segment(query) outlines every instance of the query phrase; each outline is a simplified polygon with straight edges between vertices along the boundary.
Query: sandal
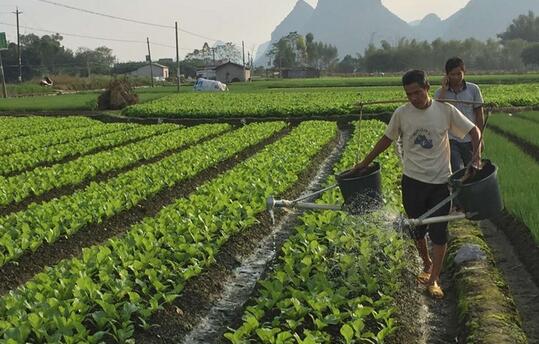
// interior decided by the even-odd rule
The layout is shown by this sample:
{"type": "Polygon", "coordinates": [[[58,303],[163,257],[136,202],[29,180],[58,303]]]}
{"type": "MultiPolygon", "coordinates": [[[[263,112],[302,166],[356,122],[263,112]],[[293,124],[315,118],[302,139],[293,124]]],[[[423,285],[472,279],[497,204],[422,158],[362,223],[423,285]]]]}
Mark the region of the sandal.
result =
{"type": "Polygon", "coordinates": [[[444,297],[444,293],[442,289],[438,284],[439,283],[435,283],[433,284],[432,284],[427,287],[427,291],[431,297],[435,298],[436,299],[441,299],[444,297]]]}
{"type": "Polygon", "coordinates": [[[426,284],[430,278],[431,274],[428,272],[422,271],[416,278],[418,282],[422,284],[426,284]]]}

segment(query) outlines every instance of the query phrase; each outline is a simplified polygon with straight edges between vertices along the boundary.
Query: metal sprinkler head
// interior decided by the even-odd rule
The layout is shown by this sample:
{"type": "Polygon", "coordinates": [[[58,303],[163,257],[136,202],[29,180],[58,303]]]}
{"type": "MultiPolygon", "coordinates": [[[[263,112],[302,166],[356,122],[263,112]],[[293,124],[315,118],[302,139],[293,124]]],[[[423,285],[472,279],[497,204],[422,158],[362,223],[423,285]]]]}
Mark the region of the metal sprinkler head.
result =
{"type": "Polygon", "coordinates": [[[400,214],[395,220],[393,223],[393,228],[398,232],[402,232],[406,231],[411,232],[409,231],[413,228],[412,227],[410,223],[406,217],[402,214],[400,214]]]}

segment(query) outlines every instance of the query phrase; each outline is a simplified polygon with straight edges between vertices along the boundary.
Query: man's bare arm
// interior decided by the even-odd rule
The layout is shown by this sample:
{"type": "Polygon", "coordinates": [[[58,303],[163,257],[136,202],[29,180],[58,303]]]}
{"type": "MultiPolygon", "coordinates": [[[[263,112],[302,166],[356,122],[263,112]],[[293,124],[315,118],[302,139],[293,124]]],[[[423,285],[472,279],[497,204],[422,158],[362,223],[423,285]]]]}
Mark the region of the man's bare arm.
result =
{"type": "Polygon", "coordinates": [[[354,171],[358,171],[367,167],[372,163],[377,156],[383,152],[391,145],[393,141],[386,136],[385,135],[381,137],[372,150],[364,159],[353,168],[354,171]]]}
{"type": "Polygon", "coordinates": [[[483,107],[479,107],[479,108],[474,109],[474,114],[475,112],[476,119],[475,123],[481,132],[483,132],[484,128],[484,111],[483,107]]]}

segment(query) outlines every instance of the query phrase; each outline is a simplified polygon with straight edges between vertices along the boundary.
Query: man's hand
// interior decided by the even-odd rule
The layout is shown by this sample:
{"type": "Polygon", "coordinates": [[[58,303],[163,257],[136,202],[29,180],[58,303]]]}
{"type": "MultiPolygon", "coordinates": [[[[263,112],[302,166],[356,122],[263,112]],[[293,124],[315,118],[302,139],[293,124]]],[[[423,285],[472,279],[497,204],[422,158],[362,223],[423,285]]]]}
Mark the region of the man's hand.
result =
{"type": "Polygon", "coordinates": [[[355,174],[356,173],[362,170],[367,168],[368,166],[365,161],[361,161],[361,162],[357,164],[352,168],[351,172],[355,174]]]}
{"type": "Polygon", "coordinates": [[[449,78],[447,75],[443,77],[441,83],[442,89],[447,90],[445,91],[449,90],[449,78]]]}
{"type": "Polygon", "coordinates": [[[474,178],[477,173],[482,169],[482,162],[480,156],[475,158],[474,159],[467,167],[464,176],[459,180],[463,183],[464,183],[474,178]]]}
{"type": "Polygon", "coordinates": [[[352,167],[348,172],[342,174],[341,177],[342,177],[346,178],[355,176],[356,174],[362,170],[363,170],[368,167],[368,164],[365,163],[365,161],[361,161],[361,162],[352,167]]]}

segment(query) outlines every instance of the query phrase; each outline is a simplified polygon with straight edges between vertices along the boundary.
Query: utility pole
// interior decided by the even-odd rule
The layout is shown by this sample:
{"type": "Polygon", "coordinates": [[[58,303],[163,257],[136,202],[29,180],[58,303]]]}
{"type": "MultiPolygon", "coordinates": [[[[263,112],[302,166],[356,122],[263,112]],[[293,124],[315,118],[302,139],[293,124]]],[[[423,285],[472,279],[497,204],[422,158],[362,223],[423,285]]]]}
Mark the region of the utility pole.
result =
{"type": "Polygon", "coordinates": [[[7,98],[7,91],[5,81],[4,71],[3,67],[2,56],[2,51],[7,50],[8,50],[8,45],[6,37],[5,32],[0,32],[0,79],[2,86],[2,94],[4,98],[7,98]]]}
{"type": "Polygon", "coordinates": [[[90,65],[89,58],[87,55],[86,59],[87,75],[88,79],[90,79],[91,75],[91,70],[90,65]]]}
{"type": "Polygon", "coordinates": [[[180,76],[181,76],[180,72],[180,68],[179,49],[179,38],[178,27],[178,23],[176,20],[175,25],[176,47],[176,52],[177,72],[177,91],[179,94],[180,90],[181,83],[180,76]]]}
{"type": "Polygon", "coordinates": [[[0,50],[0,77],[2,84],[2,90],[3,98],[7,98],[7,91],[5,81],[3,65],[1,53],[2,50],[0,50]]]}
{"type": "Polygon", "coordinates": [[[21,83],[22,81],[22,70],[21,55],[20,40],[19,21],[19,14],[21,14],[24,12],[19,11],[17,6],[16,11],[11,13],[16,14],[17,35],[17,44],[18,64],[18,69],[19,73],[18,76],[18,82],[21,83]]]}
{"type": "Polygon", "coordinates": [[[242,41],[242,50],[243,66],[245,69],[245,48],[244,41],[242,41]]]}
{"type": "Polygon", "coordinates": [[[150,69],[151,83],[151,87],[154,87],[153,67],[152,63],[151,54],[150,46],[149,37],[147,37],[148,56],[148,57],[150,69]]]}
{"type": "Polygon", "coordinates": [[[211,48],[213,57],[213,66],[216,67],[215,52],[215,48],[211,48]]]}

